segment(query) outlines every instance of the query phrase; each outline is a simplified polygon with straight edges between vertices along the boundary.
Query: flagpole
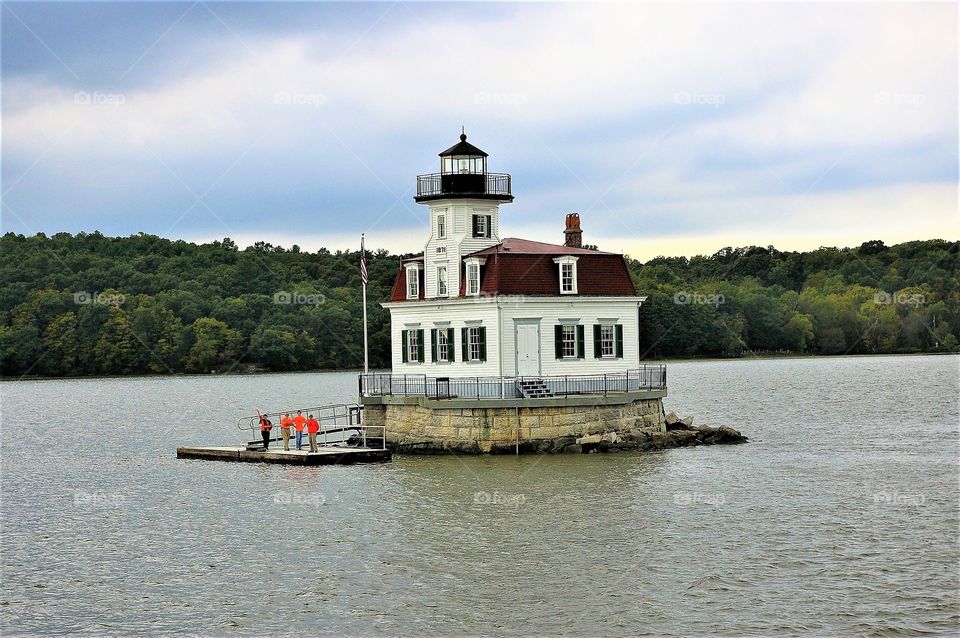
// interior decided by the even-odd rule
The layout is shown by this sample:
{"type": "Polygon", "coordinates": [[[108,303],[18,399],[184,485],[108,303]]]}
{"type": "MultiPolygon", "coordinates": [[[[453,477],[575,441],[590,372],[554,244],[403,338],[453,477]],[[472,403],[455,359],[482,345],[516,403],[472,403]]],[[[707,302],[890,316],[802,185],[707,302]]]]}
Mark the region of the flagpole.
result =
{"type": "MultiPolygon", "coordinates": [[[[366,293],[367,283],[367,277],[365,272],[362,278],[363,310],[363,330],[364,352],[364,375],[369,374],[368,355],[367,315],[367,297],[366,293]]],[[[364,233],[361,236],[361,263],[365,262],[364,233]]]]}

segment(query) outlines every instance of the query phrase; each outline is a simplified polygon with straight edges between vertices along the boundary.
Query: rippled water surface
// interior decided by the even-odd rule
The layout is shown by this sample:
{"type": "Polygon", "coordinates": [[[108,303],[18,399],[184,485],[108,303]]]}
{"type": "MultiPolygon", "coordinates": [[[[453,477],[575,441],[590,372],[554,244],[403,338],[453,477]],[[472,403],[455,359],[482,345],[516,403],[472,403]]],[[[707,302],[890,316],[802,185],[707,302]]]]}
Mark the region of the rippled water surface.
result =
{"type": "Polygon", "coordinates": [[[667,408],[706,421],[731,424],[752,438],[746,445],[635,453],[542,457],[398,457],[389,465],[306,468],[175,460],[176,445],[239,443],[233,420],[259,406],[267,408],[355,400],[354,373],[5,382],[2,391],[2,568],[0,628],[4,633],[492,634],[497,635],[779,634],[872,635],[955,634],[960,628],[958,584],[958,358],[942,356],[687,362],[670,365],[667,408]]]}

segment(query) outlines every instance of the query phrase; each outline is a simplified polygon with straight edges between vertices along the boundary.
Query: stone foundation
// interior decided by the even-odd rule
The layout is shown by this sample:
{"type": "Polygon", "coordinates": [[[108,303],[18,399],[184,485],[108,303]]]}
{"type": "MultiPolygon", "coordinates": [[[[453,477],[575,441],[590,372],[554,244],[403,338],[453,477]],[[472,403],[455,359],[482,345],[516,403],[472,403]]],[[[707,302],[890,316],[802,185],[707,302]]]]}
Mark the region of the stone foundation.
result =
{"type": "Polygon", "coordinates": [[[386,426],[388,448],[403,452],[456,451],[472,453],[553,452],[582,450],[578,440],[606,435],[607,440],[639,440],[667,431],[661,391],[639,391],[606,396],[581,395],[562,398],[538,399],[440,400],[423,397],[362,397],[365,424],[386,426]]]}

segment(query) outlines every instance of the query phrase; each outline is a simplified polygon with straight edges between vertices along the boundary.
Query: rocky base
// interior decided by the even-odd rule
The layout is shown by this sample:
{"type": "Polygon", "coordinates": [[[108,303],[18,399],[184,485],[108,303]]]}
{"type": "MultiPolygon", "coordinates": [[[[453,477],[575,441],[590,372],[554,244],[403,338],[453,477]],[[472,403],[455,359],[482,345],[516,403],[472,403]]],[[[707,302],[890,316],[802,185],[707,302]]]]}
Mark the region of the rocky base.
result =
{"type": "MultiPolygon", "coordinates": [[[[561,437],[553,439],[537,439],[520,441],[519,446],[515,443],[491,445],[489,454],[513,454],[517,453],[534,454],[579,453],[657,450],[702,445],[738,444],[747,442],[748,438],[736,430],[727,426],[716,427],[708,425],[693,426],[680,424],[665,432],[652,432],[636,430],[621,434],[610,432],[579,437],[561,437]]],[[[481,454],[485,452],[477,441],[445,441],[441,442],[421,442],[410,444],[387,445],[396,452],[407,453],[444,453],[481,454]]]]}

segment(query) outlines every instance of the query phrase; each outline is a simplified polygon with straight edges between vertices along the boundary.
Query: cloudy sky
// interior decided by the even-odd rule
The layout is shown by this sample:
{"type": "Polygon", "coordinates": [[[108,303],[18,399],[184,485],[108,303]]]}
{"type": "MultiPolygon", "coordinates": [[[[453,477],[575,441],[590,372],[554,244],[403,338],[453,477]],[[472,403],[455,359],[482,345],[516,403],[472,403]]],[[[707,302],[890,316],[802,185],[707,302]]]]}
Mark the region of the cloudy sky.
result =
{"type": "Polygon", "coordinates": [[[560,243],[564,213],[580,211],[587,242],[645,259],[658,255],[711,254],[723,246],[774,245],[784,250],[860,244],[866,240],[958,239],[957,4],[949,3],[883,4],[519,4],[11,3],[2,7],[3,232],[99,231],[117,236],[141,231],[198,242],[230,236],[243,245],[261,240],[313,249],[355,247],[364,231],[369,245],[401,252],[421,250],[426,232],[424,208],[412,202],[416,174],[438,171],[437,153],[456,142],[462,124],[473,142],[490,154],[490,170],[511,173],[516,201],[502,208],[502,234],[560,243]]]}

